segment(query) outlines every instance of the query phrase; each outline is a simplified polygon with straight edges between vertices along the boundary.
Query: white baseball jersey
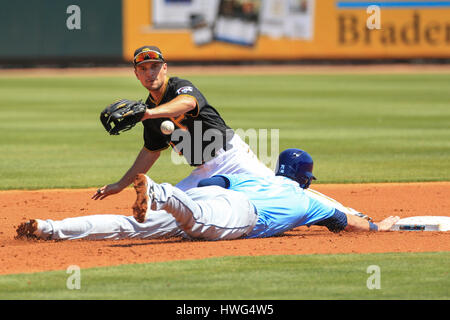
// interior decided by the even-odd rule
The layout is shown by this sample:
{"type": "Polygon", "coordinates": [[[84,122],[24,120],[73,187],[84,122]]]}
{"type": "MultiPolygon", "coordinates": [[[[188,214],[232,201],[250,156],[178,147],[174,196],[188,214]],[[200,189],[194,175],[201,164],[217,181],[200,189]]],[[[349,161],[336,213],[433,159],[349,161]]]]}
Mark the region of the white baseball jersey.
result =
{"type": "Polygon", "coordinates": [[[226,174],[249,174],[255,176],[273,176],[274,174],[271,169],[270,169],[261,162],[258,159],[247,144],[236,134],[235,134],[229,143],[233,147],[227,151],[220,150],[216,153],[216,157],[197,167],[192,171],[190,175],[174,186],[184,191],[197,187],[200,180],[211,177],[215,175],[226,174]]]}

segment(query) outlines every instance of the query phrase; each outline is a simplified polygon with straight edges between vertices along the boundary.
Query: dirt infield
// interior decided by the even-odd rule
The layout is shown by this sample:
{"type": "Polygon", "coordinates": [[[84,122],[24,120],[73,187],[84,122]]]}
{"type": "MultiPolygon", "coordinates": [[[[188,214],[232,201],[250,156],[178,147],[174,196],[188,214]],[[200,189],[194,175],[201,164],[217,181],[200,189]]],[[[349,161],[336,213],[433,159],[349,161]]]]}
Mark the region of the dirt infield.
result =
{"type": "MultiPolygon", "coordinates": [[[[14,240],[16,226],[30,218],[57,219],[92,214],[131,214],[131,207],[135,197],[134,190],[129,188],[121,193],[101,201],[90,200],[95,189],[78,190],[0,191],[0,274],[6,274],[58,270],[64,270],[70,265],[77,265],[82,268],[126,264],[226,256],[244,255],[249,256],[291,254],[364,253],[387,252],[405,252],[450,251],[450,232],[428,232],[348,233],[334,234],[321,227],[299,227],[279,237],[212,242],[200,241],[191,241],[175,238],[160,240],[150,240],[88,241],[82,240],[68,241],[14,240]]],[[[367,214],[378,221],[388,215],[397,215],[404,217],[423,215],[450,216],[450,182],[435,182],[435,183],[315,185],[315,189],[367,214]]]]}

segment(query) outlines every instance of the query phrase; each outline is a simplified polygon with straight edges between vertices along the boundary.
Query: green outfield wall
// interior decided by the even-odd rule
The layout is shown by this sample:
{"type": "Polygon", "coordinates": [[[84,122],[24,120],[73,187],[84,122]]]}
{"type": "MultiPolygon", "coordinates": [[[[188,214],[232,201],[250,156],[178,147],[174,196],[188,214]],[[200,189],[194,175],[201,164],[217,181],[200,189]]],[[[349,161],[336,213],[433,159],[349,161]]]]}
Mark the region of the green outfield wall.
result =
{"type": "Polygon", "coordinates": [[[28,59],[32,61],[49,60],[55,59],[60,60],[69,60],[73,58],[90,60],[98,58],[111,59],[121,59],[122,55],[122,0],[103,1],[99,0],[40,0],[12,1],[0,0],[0,59],[14,61],[28,59]]]}

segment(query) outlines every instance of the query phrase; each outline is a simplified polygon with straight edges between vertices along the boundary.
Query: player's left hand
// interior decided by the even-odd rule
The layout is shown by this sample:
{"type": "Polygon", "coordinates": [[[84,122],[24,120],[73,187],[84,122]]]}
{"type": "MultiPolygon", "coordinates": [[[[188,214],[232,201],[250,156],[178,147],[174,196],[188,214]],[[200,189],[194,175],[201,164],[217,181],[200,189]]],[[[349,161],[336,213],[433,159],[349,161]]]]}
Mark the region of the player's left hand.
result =
{"type": "Polygon", "coordinates": [[[109,134],[114,135],[118,135],[120,132],[129,130],[134,127],[137,123],[141,121],[148,107],[142,101],[138,101],[123,99],[115,102],[109,105],[102,111],[100,115],[100,119],[104,127],[109,134]]]}

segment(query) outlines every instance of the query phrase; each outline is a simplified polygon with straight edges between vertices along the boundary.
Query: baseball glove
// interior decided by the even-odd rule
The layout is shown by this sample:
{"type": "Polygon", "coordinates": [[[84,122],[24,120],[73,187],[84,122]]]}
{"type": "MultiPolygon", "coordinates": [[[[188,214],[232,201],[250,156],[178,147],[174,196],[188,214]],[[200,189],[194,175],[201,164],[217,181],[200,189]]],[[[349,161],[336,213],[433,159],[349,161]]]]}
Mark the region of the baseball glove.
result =
{"type": "Polygon", "coordinates": [[[141,101],[136,101],[125,99],[121,99],[109,105],[102,111],[100,115],[100,119],[103,125],[107,132],[111,135],[117,135],[121,132],[129,130],[135,126],[139,122],[140,122],[145,113],[146,109],[146,105],[141,101]]]}

